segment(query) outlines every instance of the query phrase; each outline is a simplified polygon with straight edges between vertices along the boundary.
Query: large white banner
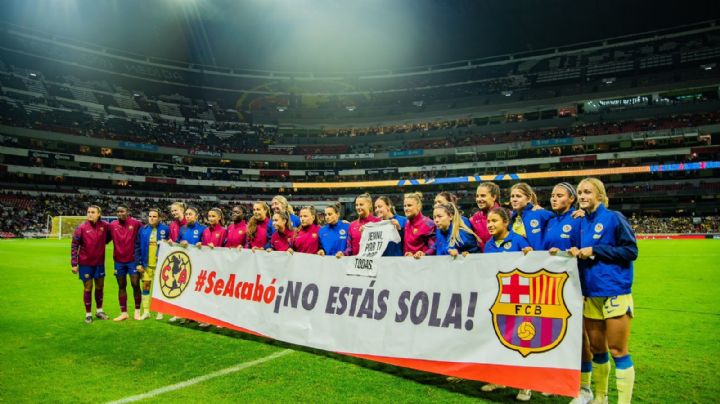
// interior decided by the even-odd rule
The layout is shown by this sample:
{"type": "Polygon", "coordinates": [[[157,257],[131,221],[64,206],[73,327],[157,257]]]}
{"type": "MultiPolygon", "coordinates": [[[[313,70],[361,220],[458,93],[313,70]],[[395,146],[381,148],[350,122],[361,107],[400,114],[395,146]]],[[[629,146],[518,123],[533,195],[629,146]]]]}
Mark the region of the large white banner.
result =
{"type": "Polygon", "coordinates": [[[342,353],[396,365],[465,378],[571,396],[578,392],[581,342],[582,297],[575,258],[552,257],[546,252],[487,254],[472,254],[466,257],[378,257],[370,259],[325,257],[299,253],[252,251],[220,248],[172,247],[161,243],[152,304],[153,310],[261,335],[290,343],[342,353]]]}

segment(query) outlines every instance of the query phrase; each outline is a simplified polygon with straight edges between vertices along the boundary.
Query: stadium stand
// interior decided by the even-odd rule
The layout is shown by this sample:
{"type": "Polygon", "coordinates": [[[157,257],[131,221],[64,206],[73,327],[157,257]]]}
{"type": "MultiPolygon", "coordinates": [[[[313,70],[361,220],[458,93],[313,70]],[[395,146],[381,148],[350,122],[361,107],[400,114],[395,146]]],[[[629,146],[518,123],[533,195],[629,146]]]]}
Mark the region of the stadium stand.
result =
{"type": "Polygon", "coordinates": [[[320,203],[341,199],[350,213],[352,199],[363,186],[349,187],[354,182],[393,180],[370,191],[398,199],[409,187],[402,180],[425,184],[420,190],[431,194],[445,189],[457,193],[464,212],[472,213],[475,176],[496,175],[504,189],[521,174],[546,173],[531,182],[545,202],[553,183],[561,178],[576,182],[578,176],[558,177],[552,172],[597,169],[619,169],[604,178],[615,205],[633,219],[637,232],[716,232],[720,183],[715,162],[720,160],[719,70],[711,65],[719,59],[719,26],[703,22],[690,27],[547,50],[419,68],[364,72],[349,76],[282,74],[215,67],[199,73],[187,64],[144,58],[52,38],[4,23],[0,40],[0,174],[3,235],[33,234],[45,230],[48,216],[82,214],[82,207],[92,199],[111,209],[122,199],[136,212],[180,198],[204,208],[267,199],[280,192],[292,199],[320,203]],[[628,167],[654,167],[653,172],[629,172],[628,167]],[[304,182],[319,183],[313,189],[302,188],[304,182]]]}

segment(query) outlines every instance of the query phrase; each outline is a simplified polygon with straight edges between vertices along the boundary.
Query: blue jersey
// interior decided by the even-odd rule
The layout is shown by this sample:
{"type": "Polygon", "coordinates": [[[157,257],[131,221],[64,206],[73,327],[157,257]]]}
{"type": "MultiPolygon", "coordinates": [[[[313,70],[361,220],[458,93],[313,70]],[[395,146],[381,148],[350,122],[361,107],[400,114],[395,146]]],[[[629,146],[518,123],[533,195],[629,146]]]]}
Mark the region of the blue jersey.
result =
{"type": "MultiPolygon", "coordinates": [[[[532,210],[534,206],[532,203],[528,203],[521,213],[522,221],[525,227],[527,243],[535,250],[543,250],[543,242],[544,232],[548,221],[554,216],[553,212],[544,209],[532,210]]],[[[509,230],[512,230],[512,225],[514,222],[518,212],[512,211],[509,230]]]]}
{"type": "MultiPolygon", "coordinates": [[[[157,227],[154,228],[149,224],[142,227],[139,231],[136,241],[135,249],[136,265],[141,265],[144,267],[148,267],[148,257],[150,245],[150,237],[153,231],[157,232],[155,236],[158,243],[163,240],[168,240],[170,232],[168,226],[162,223],[158,223],[157,227]]],[[[159,247],[155,253],[159,252],[159,247]]]]}
{"type": "Polygon", "coordinates": [[[581,278],[581,283],[584,295],[590,297],[608,297],[631,293],[633,278],[633,261],[638,257],[638,250],[635,236],[627,220],[621,213],[607,209],[601,203],[594,212],[586,214],[581,223],[581,248],[592,247],[594,259],[577,260],[581,278]]]}
{"type": "Polygon", "coordinates": [[[382,256],[403,256],[404,229],[407,222],[407,218],[403,216],[398,215],[394,215],[392,219],[397,220],[400,226],[399,234],[402,240],[398,243],[393,242],[389,242],[382,256]]]}
{"type": "Polygon", "coordinates": [[[436,239],[435,243],[436,255],[440,256],[443,255],[449,255],[449,249],[455,249],[460,253],[467,251],[470,253],[476,253],[480,251],[478,242],[474,235],[462,229],[459,232],[460,239],[457,245],[453,246],[450,245],[450,238],[453,228],[451,224],[447,231],[443,231],[436,227],[436,239]]]}
{"type": "MultiPolygon", "coordinates": [[[[290,214],[290,220],[292,224],[294,229],[298,229],[301,225],[301,221],[299,217],[298,216],[294,214],[290,214]]],[[[273,225],[272,214],[269,218],[268,223],[268,230],[267,228],[268,240],[271,236],[275,231],[275,229],[273,225]]]]}
{"type": "Polygon", "coordinates": [[[203,233],[207,226],[202,225],[196,222],[192,225],[185,225],[180,228],[178,242],[185,241],[192,245],[194,245],[201,242],[203,233]]]}
{"type": "Polygon", "coordinates": [[[527,240],[523,237],[511,231],[510,231],[506,237],[502,240],[496,240],[494,237],[488,240],[485,246],[484,253],[491,253],[514,252],[522,251],[523,248],[530,246],[527,240]]]}
{"type": "Polygon", "coordinates": [[[335,224],[327,224],[321,227],[318,233],[320,242],[320,246],[326,255],[334,255],[338,252],[344,252],[347,246],[347,241],[349,228],[350,224],[340,221],[335,224]]]}
{"type": "Polygon", "coordinates": [[[572,215],[575,210],[571,208],[568,212],[561,214],[557,214],[548,221],[546,226],[543,244],[543,250],[548,250],[553,247],[558,248],[562,251],[566,251],[573,247],[580,247],[580,236],[581,218],[572,218],[572,215]]]}

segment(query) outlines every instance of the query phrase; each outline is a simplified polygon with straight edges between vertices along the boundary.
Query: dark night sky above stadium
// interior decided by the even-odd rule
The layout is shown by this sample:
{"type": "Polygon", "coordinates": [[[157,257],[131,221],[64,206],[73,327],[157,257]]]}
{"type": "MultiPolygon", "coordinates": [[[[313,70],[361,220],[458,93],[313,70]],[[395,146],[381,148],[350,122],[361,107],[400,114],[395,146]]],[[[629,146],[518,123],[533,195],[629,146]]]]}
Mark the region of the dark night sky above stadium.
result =
{"type": "Polygon", "coordinates": [[[258,69],[301,71],[351,71],[416,66],[544,48],[642,32],[719,18],[719,7],[711,7],[713,1],[622,1],[430,0],[78,0],[5,0],[0,3],[0,20],[64,37],[141,54],[213,65],[258,69]]]}

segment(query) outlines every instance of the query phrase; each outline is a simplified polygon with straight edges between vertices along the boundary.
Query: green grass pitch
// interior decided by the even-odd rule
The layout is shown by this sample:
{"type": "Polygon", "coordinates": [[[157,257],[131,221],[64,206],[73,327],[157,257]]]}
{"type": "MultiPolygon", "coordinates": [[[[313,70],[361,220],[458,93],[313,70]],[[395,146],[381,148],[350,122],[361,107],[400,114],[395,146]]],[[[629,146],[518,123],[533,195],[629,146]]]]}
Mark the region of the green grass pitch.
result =
{"type": "MultiPolygon", "coordinates": [[[[97,321],[90,325],[84,325],[80,283],[69,268],[69,240],[0,240],[0,342],[0,402],[106,402],[145,392],[260,358],[290,348],[292,353],[247,369],[152,398],[154,402],[435,402],[515,402],[513,389],[482,394],[479,382],[449,383],[441,376],[408,370],[281,343],[214,328],[202,330],[193,325],[181,326],[154,320],[122,322],[97,321]]],[[[720,338],[720,240],[640,240],[640,256],[636,264],[634,295],[636,310],[630,345],[637,372],[634,398],[636,402],[668,403],[715,402],[720,395],[720,338]]],[[[111,317],[119,314],[116,283],[110,270],[106,279],[105,309],[111,317]]],[[[536,394],[531,402],[568,403],[565,397],[546,397],[536,394]]],[[[611,377],[611,393],[615,387],[611,377]]]]}

